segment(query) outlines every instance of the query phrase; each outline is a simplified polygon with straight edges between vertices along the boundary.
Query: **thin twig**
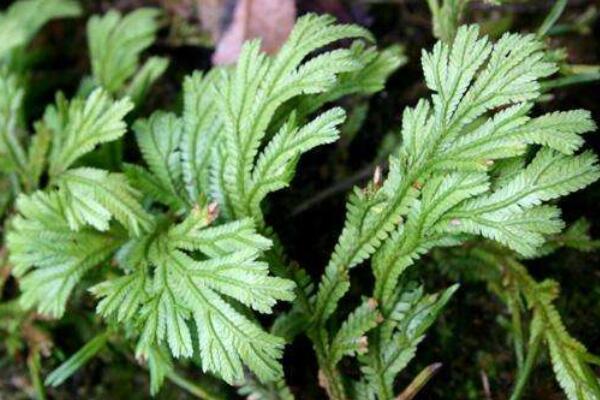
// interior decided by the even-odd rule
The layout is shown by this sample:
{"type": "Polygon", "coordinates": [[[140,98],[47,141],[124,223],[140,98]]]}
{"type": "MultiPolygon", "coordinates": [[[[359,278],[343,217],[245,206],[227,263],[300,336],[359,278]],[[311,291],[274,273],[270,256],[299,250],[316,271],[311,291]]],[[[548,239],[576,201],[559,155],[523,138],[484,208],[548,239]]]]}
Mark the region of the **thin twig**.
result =
{"type": "Polygon", "coordinates": [[[345,192],[357,184],[367,180],[373,175],[377,167],[381,165],[382,170],[387,169],[387,162],[383,162],[379,164],[371,164],[345,179],[323,190],[300,204],[293,209],[290,215],[291,218],[296,217],[321,203],[329,198],[334,196],[341,192],[345,192]]]}
{"type": "Polygon", "coordinates": [[[484,394],[486,400],[492,400],[492,396],[491,393],[489,380],[487,375],[483,369],[480,372],[484,394]]]}
{"type": "Polygon", "coordinates": [[[412,400],[439,370],[442,366],[442,363],[435,363],[428,366],[420,372],[404,391],[399,395],[397,396],[395,400],[412,400]]]}

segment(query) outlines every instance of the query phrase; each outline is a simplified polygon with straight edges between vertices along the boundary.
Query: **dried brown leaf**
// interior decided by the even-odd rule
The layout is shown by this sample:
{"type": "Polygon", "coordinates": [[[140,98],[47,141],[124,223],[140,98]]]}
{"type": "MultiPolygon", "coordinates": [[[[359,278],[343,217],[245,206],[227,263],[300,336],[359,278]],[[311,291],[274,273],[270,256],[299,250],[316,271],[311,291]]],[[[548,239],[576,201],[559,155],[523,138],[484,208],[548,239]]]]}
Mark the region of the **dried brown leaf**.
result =
{"type": "MultiPolygon", "coordinates": [[[[277,51],[285,41],[293,27],[296,15],[295,0],[238,0],[235,6],[232,21],[219,39],[213,58],[213,64],[228,64],[237,61],[243,43],[247,40],[257,38],[262,39],[262,49],[271,54],[277,51]]],[[[216,2],[219,0],[201,0],[205,2],[216,2]]],[[[221,15],[221,19],[225,16],[221,15]]]]}

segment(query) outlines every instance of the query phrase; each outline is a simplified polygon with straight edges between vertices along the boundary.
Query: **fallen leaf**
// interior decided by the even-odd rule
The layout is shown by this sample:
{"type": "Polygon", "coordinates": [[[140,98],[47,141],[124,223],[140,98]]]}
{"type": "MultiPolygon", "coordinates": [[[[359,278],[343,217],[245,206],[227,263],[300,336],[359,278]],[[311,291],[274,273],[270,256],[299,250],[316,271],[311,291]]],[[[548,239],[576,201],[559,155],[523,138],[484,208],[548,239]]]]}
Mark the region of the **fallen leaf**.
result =
{"type": "Polygon", "coordinates": [[[197,4],[199,9],[199,16],[202,29],[210,33],[214,42],[217,43],[222,36],[227,26],[227,19],[231,19],[237,0],[197,0],[197,4]]]}
{"type": "MultiPolygon", "coordinates": [[[[243,44],[246,40],[257,38],[262,39],[262,49],[266,52],[271,54],[276,52],[286,40],[293,27],[296,16],[296,6],[294,0],[238,0],[235,5],[231,22],[219,38],[212,60],[214,64],[228,64],[233,63],[237,60],[243,44]]],[[[218,0],[202,0],[201,4],[215,5],[218,0]]],[[[218,12],[217,8],[213,7],[212,12],[218,12]]],[[[227,14],[221,14],[221,21],[227,14]]]]}

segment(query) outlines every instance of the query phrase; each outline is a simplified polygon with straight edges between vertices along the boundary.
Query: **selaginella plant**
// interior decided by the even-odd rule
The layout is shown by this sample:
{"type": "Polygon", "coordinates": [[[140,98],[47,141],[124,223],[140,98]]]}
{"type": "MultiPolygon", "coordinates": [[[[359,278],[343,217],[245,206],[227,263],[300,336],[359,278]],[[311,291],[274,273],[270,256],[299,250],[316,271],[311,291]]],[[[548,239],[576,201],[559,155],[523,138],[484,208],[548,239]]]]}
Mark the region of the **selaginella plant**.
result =
{"type": "MultiPolygon", "coordinates": [[[[337,106],[314,116],[324,105],[346,94],[369,94],[379,89],[402,60],[391,50],[379,52],[363,44],[373,39],[367,31],[354,25],[336,25],[331,17],[308,15],[299,19],[285,46],[273,58],[261,53],[258,41],[246,43],[236,66],[190,75],[183,84],[184,107],[180,115],[160,111],[132,125],[145,166],[126,164],[120,173],[82,165],[82,158],[101,144],[120,139],[128,129],[123,119],[134,105],[127,97],[116,101],[110,96],[126,94],[109,86],[130,76],[113,66],[108,77],[94,66],[97,89],[68,102],[61,97],[47,109],[36,130],[44,133],[44,147],[35,151],[36,171],[46,171],[45,187],[19,196],[7,240],[14,275],[20,280],[21,304],[59,319],[66,312],[71,292],[91,269],[109,269],[90,290],[97,299],[97,312],[113,330],[136,341],[135,354],[148,362],[154,394],[173,367],[172,358],[196,358],[203,369],[231,384],[244,384],[242,392],[255,398],[293,398],[283,379],[281,357],[285,342],[305,333],[313,343],[320,369],[318,380],[331,399],[397,399],[396,378],[413,357],[424,335],[458,286],[431,295],[404,277],[405,270],[434,248],[456,246],[478,236],[525,256],[535,255],[548,237],[562,230],[559,208],[546,203],[589,185],[600,177],[596,156],[582,151],[582,134],[596,128],[588,112],[578,110],[532,116],[533,103],[540,95],[540,81],[556,72],[556,66],[545,57],[544,45],[531,35],[506,34],[494,44],[474,26],[461,27],[450,44],[439,43],[422,57],[425,79],[433,97],[403,111],[401,147],[391,155],[386,178],[379,168],[368,187],[355,189],[348,201],[346,221],[320,283],[316,286],[302,269],[290,266],[278,237],[266,221],[262,207],[268,195],[290,184],[302,153],[337,140],[345,112],[337,106]],[[337,308],[350,289],[350,271],[363,263],[371,267],[375,280],[374,288],[348,316],[337,308]],[[269,332],[252,312],[271,313],[277,301],[293,301],[291,308],[278,316],[269,332]],[[352,380],[338,370],[340,360],[354,356],[362,374],[352,380]],[[352,47],[321,51],[341,39],[359,39],[352,47]]],[[[546,334],[560,385],[571,398],[594,398],[600,391],[588,364],[594,357],[568,335],[552,305],[552,287],[543,295],[520,266],[512,267],[535,311],[535,338],[551,325],[556,335],[546,334]],[[560,353],[562,344],[569,344],[571,352],[560,353]]],[[[74,361],[50,378],[50,383],[60,383],[73,372],[74,361]]],[[[87,359],[95,342],[75,359],[87,359]]],[[[108,14],[106,26],[116,24],[108,14]]]]}
{"type": "MultiPolygon", "coordinates": [[[[335,24],[331,17],[308,16],[299,21],[286,46],[272,59],[259,53],[258,41],[248,44],[236,68],[195,74],[185,80],[183,115],[159,112],[134,124],[137,143],[148,168],[127,164],[124,174],[81,165],[82,158],[102,144],[119,139],[126,132],[125,116],[134,107],[130,99],[112,100],[110,93],[121,93],[110,85],[114,78],[122,85],[119,64],[104,64],[90,41],[94,81],[99,87],[86,96],[67,100],[59,95],[55,105],[49,106],[35,130],[44,134],[44,148],[36,152],[36,162],[45,167],[45,188],[20,195],[16,205],[19,214],[10,221],[7,238],[13,275],[19,278],[22,305],[55,318],[63,316],[72,291],[88,271],[111,260],[123,276],[111,275],[89,290],[99,298],[97,310],[112,325],[137,332],[137,356],[148,360],[155,391],[168,371],[169,357],[191,357],[197,348],[203,368],[231,383],[244,381],[244,365],[263,381],[271,381],[281,376],[280,358],[284,340],[262,329],[248,309],[269,314],[277,300],[293,300],[293,281],[270,275],[263,255],[271,246],[271,241],[255,231],[257,226],[264,229],[259,204],[266,194],[286,185],[293,175],[298,156],[311,148],[337,140],[337,127],[343,120],[344,113],[339,107],[299,126],[317,106],[351,92],[368,94],[380,89],[387,75],[402,61],[395,51],[379,53],[358,43],[348,49],[331,50],[304,62],[307,55],[328,44],[347,38],[371,38],[362,27],[335,24]],[[309,93],[314,95],[276,117],[276,113],[287,100],[309,93]],[[275,134],[266,131],[277,118],[282,121],[275,134]],[[257,155],[261,140],[270,136],[269,144],[257,155]],[[112,71],[105,79],[102,67],[112,71]],[[209,202],[208,198],[218,198],[222,203],[209,202]]],[[[93,18],[88,25],[89,32],[103,31],[99,26],[119,18],[110,13],[101,19],[93,18]]],[[[53,374],[48,383],[60,383],[67,377],[53,374]]]]}

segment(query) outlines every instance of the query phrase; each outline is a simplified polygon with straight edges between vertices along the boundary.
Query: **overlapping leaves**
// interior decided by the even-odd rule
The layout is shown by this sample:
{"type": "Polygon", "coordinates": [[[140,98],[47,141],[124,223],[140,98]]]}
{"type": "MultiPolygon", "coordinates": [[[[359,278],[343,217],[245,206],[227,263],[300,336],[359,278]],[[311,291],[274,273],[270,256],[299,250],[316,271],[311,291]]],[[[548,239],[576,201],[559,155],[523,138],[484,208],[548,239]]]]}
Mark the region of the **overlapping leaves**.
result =
{"type": "Polygon", "coordinates": [[[197,338],[203,369],[216,373],[229,383],[240,382],[243,377],[243,364],[247,366],[263,380],[273,380],[282,373],[278,360],[284,343],[282,339],[268,334],[226,299],[231,299],[261,312],[270,312],[276,300],[292,300],[293,282],[268,276],[268,265],[258,259],[259,255],[270,246],[270,242],[256,234],[249,219],[213,227],[205,227],[212,218],[209,209],[196,209],[182,223],[172,226],[165,231],[136,239],[126,245],[120,258],[127,275],[101,283],[91,290],[99,297],[98,312],[106,317],[115,316],[118,321],[132,321],[140,327],[141,334],[137,350],[139,354],[148,354],[155,345],[166,342],[175,357],[191,357],[194,351],[193,336],[197,338]],[[191,334],[194,325],[197,333],[191,334]]]}

